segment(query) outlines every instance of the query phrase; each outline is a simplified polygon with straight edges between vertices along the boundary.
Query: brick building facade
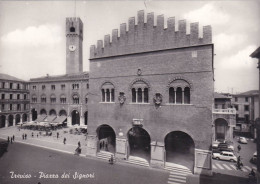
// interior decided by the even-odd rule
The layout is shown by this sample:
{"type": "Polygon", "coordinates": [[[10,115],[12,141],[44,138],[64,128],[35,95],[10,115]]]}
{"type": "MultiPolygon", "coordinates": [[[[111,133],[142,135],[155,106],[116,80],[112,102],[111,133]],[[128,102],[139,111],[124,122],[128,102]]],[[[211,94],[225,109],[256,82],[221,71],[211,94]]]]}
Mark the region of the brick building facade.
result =
{"type": "Polygon", "coordinates": [[[147,14],[147,23],[144,23],[144,12],[139,10],[137,26],[134,18],[130,18],[127,32],[126,25],[121,23],[119,37],[118,30],[113,30],[111,43],[110,36],[106,35],[104,39],[104,46],[102,40],[97,41],[97,47],[93,46],[90,49],[90,65],[89,82],[91,86],[89,96],[88,155],[95,155],[103,148],[102,141],[109,145],[105,150],[114,153],[116,157],[122,160],[127,160],[131,156],[146,158],[152,167],[164,167],[166,162],[174,162],[174,155],[179,153],[186,156],[181,159],[188,161],[188,165],[194,173],[211,174],[211,153],[210,148],[212,136],[212,106],[214,97],[213,90],[213,49],[211,27],[207,26],[203,27],[203,38],[199,38],[199,30],[198,23],[192,23],[190,34],[186,34],[186,20],[179,21],[179,31],[175,30],[175,18],[169,18],[167,22],[167,29],[164,28],[164,19],[163,15],[157,17],[157,26],[154,25],[154,13],[147,14]]]}

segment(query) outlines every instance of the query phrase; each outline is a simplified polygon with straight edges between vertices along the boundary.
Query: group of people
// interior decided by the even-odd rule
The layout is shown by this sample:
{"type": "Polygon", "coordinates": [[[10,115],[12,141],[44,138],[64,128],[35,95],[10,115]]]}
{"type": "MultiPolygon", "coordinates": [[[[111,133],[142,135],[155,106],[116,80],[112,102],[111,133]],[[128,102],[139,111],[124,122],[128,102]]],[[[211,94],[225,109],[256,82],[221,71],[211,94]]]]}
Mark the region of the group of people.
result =
{"type": "Polygon", "coordinates": [[[100,150],[102,149],[106,149],[104,150],[108,151],[108,142],[104,141],[101,141],[100,144],[100,150]]]}
{"type": "Polygon", "coordinates": [[[13,136],[8,137],[10,136],[8,136],[7,141],[8,143],[11,142],[11,144],[14,142],[15,138],[14,134],[13,136]]]}

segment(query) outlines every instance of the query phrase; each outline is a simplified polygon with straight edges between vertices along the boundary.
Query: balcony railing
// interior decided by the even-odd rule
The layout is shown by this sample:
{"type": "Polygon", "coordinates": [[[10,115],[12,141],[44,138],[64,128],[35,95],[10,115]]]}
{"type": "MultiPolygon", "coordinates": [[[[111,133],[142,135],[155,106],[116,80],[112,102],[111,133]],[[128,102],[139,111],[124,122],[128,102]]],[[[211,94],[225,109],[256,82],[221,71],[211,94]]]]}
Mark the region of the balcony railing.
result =
{"type": "Polygon", "coordinates": [[[213,113],[220,114],[236,114],[236,109],[234,108],[229,108],[227,109],[213,109],[213,113]]]}

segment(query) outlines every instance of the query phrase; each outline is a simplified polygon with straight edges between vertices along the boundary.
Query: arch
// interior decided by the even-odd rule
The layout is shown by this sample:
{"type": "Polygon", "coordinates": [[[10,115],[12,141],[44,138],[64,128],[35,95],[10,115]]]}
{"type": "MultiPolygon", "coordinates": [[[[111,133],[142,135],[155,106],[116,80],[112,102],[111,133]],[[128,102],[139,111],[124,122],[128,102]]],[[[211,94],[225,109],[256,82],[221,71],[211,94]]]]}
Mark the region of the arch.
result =
{"type": "Polygon", "coordinates": [[[45,109],[41,109],[40,111],[40,115],[47,115],[47,111],[45,109]]]}
{"type": "Polygon", "coordinates": [[[164,141],[165,145],[166,157],[166,162],[172,162],[178,164],[183,165],[187,167],[191,170],[193,170],[194,166],[195,150],[195,145],[194,141],[190,135],[182,131],[170,131],[165,137],[164,141]]]}
{"type": "Polygon", "coordinates": [[[28,121],[28,117],[27,114],[23,114],[22,117],[22,122],[24,122],[28,121]]]}
{"type": "Polygon", "coordinates": [[[8,118],[8,126],[13,126],[13,123],[14,119],[13,115],[9,115],[8,118]]]}
{"type": "Polygon", "coordinates": [[[168,82],[167,86],[167,90],[169,90],[169,89],[172,85],[174,82],[183,81],[183,85],[182,86],[183,88],[188,87],[190,87],[190,90],[193,90],[193,86],[191,82],[185,78],[180,76],[176,77],[175,77],[168,82]],[[185,84],[186,82],[186,86],[185,84]]]}
{"type": "Polygon", "coordinates": [[[78,111],[77,110],[73,110],[71,113],[72,121],[72,125],[76,125],[76,124],[80,125],[80,115],[78,111]]]}
{"type": "Polygon", "coordinates": [[[146,80],[142,78],[138,78],[134,80],[133,80],[130,85],[129,88],[130,91],[132,88],[136,88],[134,86],[135,83],[137,86],[136,85],[137,89],[139,86],[142,87],[141,85],[138,86],[138,84],[142,84],[146,84],[149,90],[151,90],[151,86],[149,82],[146,80]]]}
{"type": "Polygon", "coordinates": [[[60,116],[67,116],[67,112],[64,110],[60,110],[59,115],[60,116]]]}
{"type": "Polygon", "coordinates": [[[15,122],[16,126],[20,121],[21,119],[21,115],[19,114],[18,113],[15,117],[15,122]]]}
{"type": "Polygon", "coordinates": [[[221,141],[226,139],[228,127],[228,123],[227,120],[226,120],[223,118],[217,118],[215,121],[215,140],[221,140],[221,141]]]}
{"type": "Polygon", "coordinates": [[[36,120],[37,118],[37,111],[34,107],[31,111],[32,117],[32,121],[36,120]]]}
{"type": "Polygon", "coordinates": [[[149,162],[150,160],[151,149],[150,142],[151,144],[151,139],[149,134],[145,129],[140,126],[134,126],[127,133],[130,152],[129,153],[130,155],[135,156],[141,157],[145,159],[149,162]]]}
{"type": "Polygon", "coordinates": [[[53,109],[52,108],[49,112],[49,115],[53,116],[57,116],[56,111],[53,109]]]}
{"type": "Polygon", "coordinates": [[[103,124],[98,127],[96,131],[98,136],[99,144],[98,148],[99,152],[101,150],[107,151],[113,153],[115,153],[116,145],[116,135],[114,129],[110,126],[106,124],[103,124]]]}
{"type": "Polygon", "coordinates": [[[88,112],[87,110],[84,114],[84,124],[87,125],[88,123],[88,112]]]}
{"type": "Polygon", "coordinates": [[[5,126],[6,120],[6,116],[5,115],[1,115],[0,120],[0,128],[6,127],[5,126]]]}
{"type": "Polygon", "coordinates": [[[149,101],[149,88],[150,88],[147,82],[143,80],[139,79],[140,80],[135,80],[134,83],[131,84],[132,100],[133,103],[148,103],[149,101]]]}
{"type": "Polygon", "coordinates": [[[42,103],[46,103],[46,100],[47,98],[45,94],[42,94],[41,97],[41,101],[42,103]]]}

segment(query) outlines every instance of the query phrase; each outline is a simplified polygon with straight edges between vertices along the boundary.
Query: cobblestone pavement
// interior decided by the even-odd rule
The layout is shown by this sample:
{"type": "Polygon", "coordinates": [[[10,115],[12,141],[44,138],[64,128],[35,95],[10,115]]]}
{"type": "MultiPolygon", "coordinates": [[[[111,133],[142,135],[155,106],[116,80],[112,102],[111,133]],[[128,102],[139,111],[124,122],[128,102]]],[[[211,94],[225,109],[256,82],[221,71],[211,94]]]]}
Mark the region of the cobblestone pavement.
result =
{"type": "Polygon", "coordinates": [[[85,134],[78,135],[72,134],[70,133],[70,129],[76,130],[72,127],[68,128],[64,128],[53,131],[52,132],[52,136],[44,136],[43,133],[46,131],[41,131],[42,135],[40,135],[40,131],[34,130],[24,129],[20,129],[20,131],[18,127],[7,127],[5,128],[1,128],[0,131],[0,138],[7,139],[8,135],[10,137],[14,135],[15,139],[14,144],[16,141],[33,145],[48,148],[59,150],[66,152],[69,152],[74,153],[75,149],[79,146],[78,145],[79,140],[81,145],[82,150],[81,154],[86,156],[86,149],[87,143],[85,134]],[[22,136],[23,134],[27,134],[27,139],[23,140],[22,136]],[[64,138],[66,138],[66,144],[63,143],[64,138]],[[59,132],[59,138],[57,138],[57,132],[59,132]],[[34,136],[32,138],[32,134],[33,132],[34,136]],[[38,138],[37,136],[38,133],[38,138]]]}

